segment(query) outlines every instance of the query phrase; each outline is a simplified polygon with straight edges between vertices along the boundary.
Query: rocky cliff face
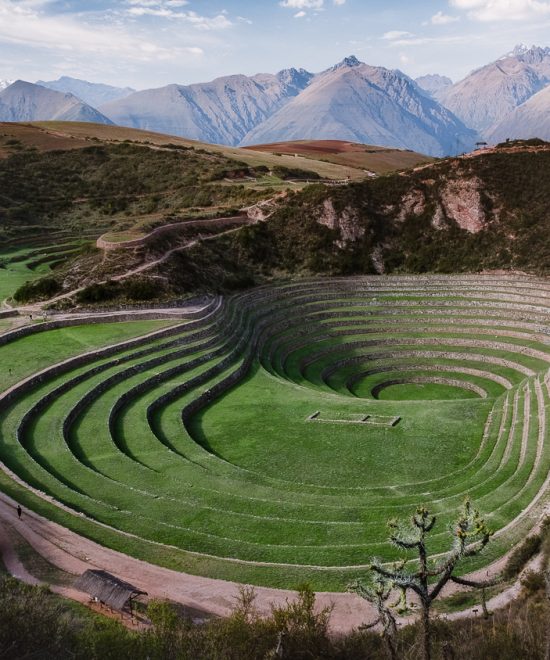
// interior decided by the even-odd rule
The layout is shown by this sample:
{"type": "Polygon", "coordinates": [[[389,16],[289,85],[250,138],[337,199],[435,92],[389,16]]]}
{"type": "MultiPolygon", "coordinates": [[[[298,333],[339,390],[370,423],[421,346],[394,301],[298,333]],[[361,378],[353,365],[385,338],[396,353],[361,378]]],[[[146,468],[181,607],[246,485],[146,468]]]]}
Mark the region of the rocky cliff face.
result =
{"type": "Polygon", "coordinates": [[[470,178],[447,181],[440,193],[440,206],[446,218],[454,222],[462,229],[470,233],[475,234],[486,228],[489,218],[483,206],[480,192],[483,184],[476,176],[470,178]]]}
{"type": "Polygon", "coordinates": [[[341,248],[346,246],[350,242],[354,242],[364,237],[365,233],[365,229],[356,210],[350,207],[346,208],[340,212],[337,212],[332,201],[328,199],[324,201],[317,218],[318,223],[325,226],[334,231],[338,232],[340,238],[336,240],[336,245],[341,248]]]}

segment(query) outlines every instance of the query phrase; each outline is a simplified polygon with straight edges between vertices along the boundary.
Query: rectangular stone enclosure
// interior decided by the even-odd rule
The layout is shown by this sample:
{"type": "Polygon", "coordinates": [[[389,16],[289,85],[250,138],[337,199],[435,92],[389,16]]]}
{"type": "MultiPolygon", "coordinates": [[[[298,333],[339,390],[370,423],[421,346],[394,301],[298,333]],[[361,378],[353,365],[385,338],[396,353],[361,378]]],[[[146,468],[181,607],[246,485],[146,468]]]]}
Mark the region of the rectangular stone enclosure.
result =
{"type": "Polygon", "coordinates": [[[395,427],[401,420],[401,416],[388,416],[374,415],[362,413],[336,413],[332,412],[329,416],[324,414],[320,411],[317,411],[305,419],[306,421],[313,422],[340,424],[359,424],[389,427],[395,427]]]}

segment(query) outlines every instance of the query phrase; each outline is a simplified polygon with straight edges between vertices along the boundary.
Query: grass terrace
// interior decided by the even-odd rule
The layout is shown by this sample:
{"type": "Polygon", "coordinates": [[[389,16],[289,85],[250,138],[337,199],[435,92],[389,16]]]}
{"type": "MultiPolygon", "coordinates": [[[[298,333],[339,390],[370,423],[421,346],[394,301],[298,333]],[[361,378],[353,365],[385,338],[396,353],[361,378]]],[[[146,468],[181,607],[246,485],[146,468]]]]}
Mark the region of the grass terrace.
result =
{"type": "Polygon", "coordinates": [[[72,327],[33,333],[22,339],[4,339],[2,364],[19,365],[9,384],[20,383],[0,400],[0,459],[5,467],[0,486],[32,508],[108,546],[160,564],[198,574],[258,584],[289,587],[308,579],[316,589],[341,590],[351,578],[362,575],[373,554],[394,560],[397,552],[387,544],[386,520],[408,514],[416,504],[428,503],[441,519],[432,551],[447,548],[446,526],[465,496],[470,495],[498,533],[481,562],[491,562],[523,537],[548,501],[550,370],[550,283],[527,277],[427,276],[312,280],[251,290],[213,303],[198,316],[163,328],[147,322],[72,327]],[[59,506],[43,498],[46,492],[59,506]]]}

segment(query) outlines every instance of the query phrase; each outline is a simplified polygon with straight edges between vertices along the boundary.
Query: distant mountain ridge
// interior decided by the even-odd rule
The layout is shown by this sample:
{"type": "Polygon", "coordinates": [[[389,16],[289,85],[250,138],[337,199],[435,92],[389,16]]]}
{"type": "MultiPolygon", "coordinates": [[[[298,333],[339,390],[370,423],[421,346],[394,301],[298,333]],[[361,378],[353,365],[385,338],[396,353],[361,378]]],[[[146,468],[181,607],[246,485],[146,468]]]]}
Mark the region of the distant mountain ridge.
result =
{"type": "Polygon", "coordinates": [[[238,145],[252,129],[263,122],[292,98],[296,96],[306,88],[314,75],[302,69],[288,69],[275,74],[260,74],[250,77],[239,75],[225,76],[205,84],[181,85],[169,85],[161,88],[137,92],[121,100],[111,102],[100,106],[100,111],[117,124],[141,129],[152,130],[212,143],[238,145]]]}
{"type": "Polygon", "coordinates": [[[249,133],[240,144],[248,146],[253,144],[302,139],[338,139],[403,148],[438,156],[470,150],[476,139],[476,134],[465,126],[450,112],[421,92],[415,82],[400,71],[370,66],[351,57],[313,78],[305,90],[276,113],[249,133]]]}
{"type": "Polygon", "coordinates": [[[87,81],[66,76],[63,76],[58,79],[53,81],[37,81],[36,84],[59,92],[70,93],[91,106],[96,107],[108,102],[123,98],[135,92],[136,90],[128,87],[124,88],[115,87],[110,85],[96,83],[92,83],[87,81]]]}
{"type": "Polygon", "coordinates": [[[341,139],[410,149],[437,156],[469,150],[477,137],[447,110],[421,93],[413,81],[402,73],[368,65],[351,56],[321,74],[313,74],[302,69],[288,69],[275,74],[260,74],[250,77],[239,75],[219,78],[209,83],[185,86],[171,85],[158,89],[138,92],[123,99],[102,105],[99,110],[117,124],[168,133],[204,141],[239,146],[296,139],[341,139]]]}
{"type": "Polygon", "coordinates": [[[500,122],[493,126],[487,136],[491,143],[498,143],[510,138],[520,138],[524,139],[539,138],[550,142],[550,85],[548,85],[510,113],[500,122]]]}
{"type": "Polygon", "coordinates": [[[81,121],[109,124],[113,122],[93,108],[71,94],[58,92],[36,84],[18,80],[0,92],[0,121],[14,122],[46,120],[81,121]]]}
{"type": "Polygon", "coordinates": [[[442,92],[453,85],[453,81],[448,77],[437,74],[428,74],[415,79],[416,84],[431,96],[435,98],[435,95],[442,92]]]}
{"type": "MultiPolygon", "coordinates": [[[[461,81],[437,93],[436,98],[466,124],[487,137],[491,134],[492,127],[501,122],[519,106],[540,91],[550,83],[550,48],[531,47],[527,48],[522,45],[515,48],[512,52],[493,62],[474,71],[461,81]]],[[[508,137],[523,137],[517,134],[508,137]]]]}
{"type": "Polygon", "coordinates": [[[400,71],[366,64],[351,56],[317,75],[302,69],[289,68],[276,74],[232,75],[218,78],[210,82],[187,85],[172,84],[156,89],[137,91],[66,77],[34,85],[22,82],[0,81],[0,121],[22,121],[56,119],[110,123],[183,137],[213,144],[238,146],[306,139],[335,139],[412,150],[434,156],[444,156],[469,151],[481,137],[489,142],[534,137],[550,138],[547,126],[550,112],[550,94],[545,91],[550,85],[550,48],[520,45],[493,62],[477,69],[455,84],[448,78],[437,74],[426,75],[413,80],[400,71]],[[47,90],[60,96],[47,96],[47,90]]]}

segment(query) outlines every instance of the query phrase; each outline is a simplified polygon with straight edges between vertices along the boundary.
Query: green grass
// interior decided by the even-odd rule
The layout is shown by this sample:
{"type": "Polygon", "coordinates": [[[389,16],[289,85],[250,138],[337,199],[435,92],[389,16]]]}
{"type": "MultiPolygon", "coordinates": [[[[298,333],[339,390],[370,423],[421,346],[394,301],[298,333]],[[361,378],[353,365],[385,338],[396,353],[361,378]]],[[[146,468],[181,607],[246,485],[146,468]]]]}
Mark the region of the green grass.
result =
{"type": "MultiPolygon", "coordinates": [[[[439,515],[432,551],[447,549],[447,529],[465,495],[470,494],[496,530],[506,526],[538,495],[550,468],[550,450],[538,440],[547,438],[547,427],[539,428],[539,412],[549,407],[549,393],[543,379],[550,363],[550,348],[537,328],[548,307],[542,294],[514,299],[515,283],[488,278],[477,287],[457,279],[443,301],[433,294],[441,283],[438,279],[404,280],[402,297],[395,294],[400,280],[370,280],[367,285],[312,281],[236,294],[217,315],[170,338],[155,339],[113,355],[94,357],[24,392],[0,416],[0,459],[26,482],[86,517],[71,516],[1,477],[2,488],[43,513],[108,546],[165,565],[203,575],[277,586],[292,586],[306,578],[318,589],[341,589],[375,555],[394,560],[397,552],[386,542],[388,517],[409,515],[417,504],[426,503],[439,515]],[[485,389],[488,398],[472,397],[471,391],[432,383],[419,385],[405,379],[429,375],[454,378],[485,389]],[[216,386],[244,365],[241,381],[216,395],[216,386]],[[372,388],[396,377],[406,382],[381,390],[393,398],[372,398],[372,388]],[[524,313],[523,303],[539,308],[536,322],[524,313]],[[200,397],[203,402],[192,415],[181,414],[200,397]],[[502,306],[494,308],[491,293],[498,290],[502,306]],[[364,371],[374,366],[386,369],[363,377],[364,371]],[[307,419],[317,411],[321,422],[307,419]],[[468,296],[482,303],[468,305],[468,296]],[[359,422],[369,414],[372,424],[359,422]]],[[[37,334],[1,347],[5,361],[18,366],[12,382],[64,358],[161,326],[142,322],[59,329],[37,334]]],[[[532,518],[519,521],[493,541],[485,562],[505,551],[532,523],[532,518]]],[[[545,492],[533,512],[547,501],[545,492]]]]}
{"type": "Polygon", "coordinates": [[[397,384],[386,387],[379,393],[378,398],[382,400],[412,401],[419,401],[424,400],[429,401],[442,400],[465,399],[478,398],[475,393],[461,387],[451,385],[428,383],[407,383],[405,384],[397,384]]]}
{"type": "Polygon", "coordinates": [[[0,303],[9,298],[26,282],[31,282],[52,273],[51,265],[74,254],[84,243],[77,239],[75,243],[53,244],[39,248],[33,247],[16,248],[0,250],[0,296],[0,303]]]}
{"type": "Polygon", "coordinates": [[[2,361],[0,372],[4,386],[7,387],[50,365],[76,355],[107,345],[118,343],[171,325],[174,321],[137,321],[121,323],[103,323],[61,328],[21,338],[1,347],[2,361]]]}

